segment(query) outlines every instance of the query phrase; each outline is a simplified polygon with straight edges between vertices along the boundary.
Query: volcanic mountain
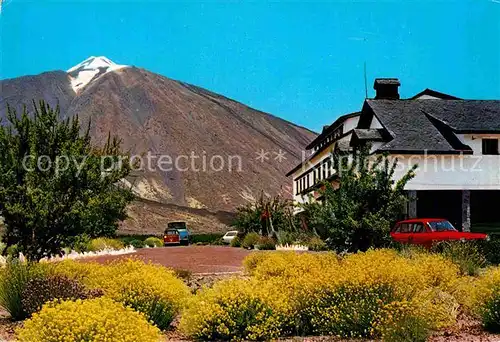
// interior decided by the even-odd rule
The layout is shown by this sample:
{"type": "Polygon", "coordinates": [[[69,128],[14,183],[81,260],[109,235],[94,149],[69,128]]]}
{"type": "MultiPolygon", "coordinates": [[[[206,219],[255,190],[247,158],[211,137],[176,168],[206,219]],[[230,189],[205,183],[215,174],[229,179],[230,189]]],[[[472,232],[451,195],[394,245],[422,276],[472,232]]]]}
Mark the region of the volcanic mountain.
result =
{"type": "Polygon", "coordinates": [[[262,191],[267,195],[282,194],[289,197],[292,183],[284,174],[300,161],[302,150],[316,136],[314,132],[202,88],[165,77],[137,67],[116,64],[105,57],[91,57],[66,71],[55,71],[0,81],[0,117],[5,116],[7,104],[20,111],[25,103],[30,109],[32,100],[44,99],[52,106],[59,104],[63,118],[78,115],[83,123],[91,121],[91,133],[95,144],[103,143],[110,132],[123,140],[123,148],[140,157],[143,162],[143,170],[135,172],[128,180],[140,198],[130,209],[130,219],[122,226],[123,230],[148,232],[161,231],[168,220],[189,220],[194,230],[205,231],[221,229],[220,222],[227,223],[236,207],[259,196],[262,191]]]}

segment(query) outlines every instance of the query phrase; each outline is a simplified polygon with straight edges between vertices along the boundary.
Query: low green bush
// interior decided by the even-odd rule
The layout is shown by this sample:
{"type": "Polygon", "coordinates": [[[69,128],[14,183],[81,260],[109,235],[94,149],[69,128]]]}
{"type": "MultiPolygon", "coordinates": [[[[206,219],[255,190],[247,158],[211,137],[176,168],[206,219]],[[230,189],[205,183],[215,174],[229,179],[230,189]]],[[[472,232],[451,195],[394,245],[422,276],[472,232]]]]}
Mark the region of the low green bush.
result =
{"type": "Polygon", "coordinates": [[[144,241],[136,239],[133,239],[128,241],[128,245],[130,245],[137,249],[140,248],[144,248],[146,245],[144,241]]]}
{"type": "Polygon", "coordinates": [[[123,248],[124,248],[124,244],[121,240],[101,237],[102,238],[97,238],[90,240],[90,241],[87,247],[87,250],[92,252],[96,252],[101,251],[106,249],[119,250],[123,248]]]}
{"type": "Polygon", "coordinates": [[[254,247],[260,250],[274,250],[276,249],[276,245],[275,240],[269,237],[260,237],[259,241],[258,242],[254,247]]]}
{"type": "Polygon", "coordinates": [[[493,333],[500,333],[500,288],[496,288],[493,293],[490,297],[486,302],[480,311],[481,313],[481,317],[482,323],[485,329],[486,330],[493,333]]]}
{"type": "Polygon", "coordinates": [[[249,232],[251,233],[246,234],[241,244],[241,247],[248,249],[251,249],[255,247],[255,245],[257,245],[261,237],[260,235],[254,232],[249,232]]]}
{"type": "Polygon", "coordinates": [[[149,247],[162,247],[163,245],[163,241],[160,239],[156,237],[150,237],[145,240],[144,239],[144,244],[149,247]]]}
{"type": "Polygon", "coordinates": [[[126,245],[130,245],[130,241],[137,240],[143,241],[152,235],[143,235],[135,234],[133,235],[120,235],[116,238],[118,239],[124,243],[126,245]]]}
{"type": "Polygon", "coordinates": [[[458,265],[462,274],[470,276],[478,275],[480,269],[486,266],[487,262],[486,259],[476,241],[444,241],[433,246],[433,251],[440,253],[458,265]]]}
{"type": "Polygon", "coordinates": [[[64,276],[54,275],[54,276],[35,278],[28,281],[22,293],[22,306],[25,313],[29,316],[41,309],[43,304],[44,304],[55,299],[70,300],[93,298],[102,295],[102,291],[96,290],[87,290],[85,286],[78,281],[64,276]]]}
{"type": "Polygon", "coordinates": [[[17,258],[19,255],[19,249],[17,244],[15,244],[8,247],[7,247],[6,251],[6,255],[13,258],[17,258]]]}
{"type": "Polygon", "coordinates": [[[421,313],[414,303],[403,300],[401,301],[395,301],[383,306],[377,314],[377,318],[373,324],[372,335],[378,337],[385,342],[426,342],[431,332],[431,328],[429,322],[433,319],[421,313]]]}
{"type": "Polygon", "coordinates": [[[302,245],[308,245],[309,241],[315,236],[308,233],[302,232],[301,232],[280,231],[277,235],[277,243],[280,245],[293,245],[297,244],[302,245]]]}
{"type": "Polygon", "coordinates": [[[277,234],[277,240],[278,244],[283,245],[292,245],[295,243],[296,239],[296,234],[286,231],[279,231],[277,234]]]}
{"type": "Polygon", "coordinates": [[[227,244],[223,241],[222,237],[218,239],[213,241],[210,245],[214,245],[218,246],[225,245],[227,244]]]}
{"type": "Polygon", "coordinates": [[[310,238],[307,244],[309,250],[312,251],[324,251],[328,250],[327,244],[320,238],[315,236],[314,236],[310,238]]]}
{"type": "Polygon", "coordinates": [[[486,259],[489,264],[496,265],[500,264],[500,235],[492,235],[489,240],[483,240],[478,242],[479,247],[486,259]]]}
{"type": "Polygon", "coordinates": [[[231,240],[230,245],[232,247],[238,247],[238,248],[242,246],[242,239],[238,236],[236,236],[231,240]]]}
{"type": "Polygon", "coordinates": [[[190,242],[193,244],[218,244],[221,239],[223,235],[223,234],[212,233],[209,233],[205,234],[192,234],[190,237],[190,242]]]}
{"type": "Polygon", "coordinates": [[[33,279],[46,277],[50,272],[50,267],[48,264],[38,263],[29,263],[21,262],[17,259],[13,259],[8,261],[4,268],[0,269],[0,306],[8,312],[15,321],[24,319],[28,317],[28,313],[24,310],[22,300],[24,292],[28,283],[33,279]]]}
{"type": "Polygon", "coordinates": [[[185,280],[190,280],[192,277],[192,271],[185,269],[179,269],[177,268],[173,270],[176,277],[185,280]]]}
{"type": "Polygon", "coordinates": [[[426,342],[431,334],[431,330],[429,329],[429,325],[423,318],[414,316],[412,317],[408,317],[401,321],[399,323],[395,329],[387,334],[384,339],[385,342],[426,342]]]}
{"type": "Polygon", "coordinates": [[[90,237],[84,234],[85,235],[80,235],[72,238],[68,246],[70,250],[73,250],[79,253],[87,252],[91,240],[90,237]]]}

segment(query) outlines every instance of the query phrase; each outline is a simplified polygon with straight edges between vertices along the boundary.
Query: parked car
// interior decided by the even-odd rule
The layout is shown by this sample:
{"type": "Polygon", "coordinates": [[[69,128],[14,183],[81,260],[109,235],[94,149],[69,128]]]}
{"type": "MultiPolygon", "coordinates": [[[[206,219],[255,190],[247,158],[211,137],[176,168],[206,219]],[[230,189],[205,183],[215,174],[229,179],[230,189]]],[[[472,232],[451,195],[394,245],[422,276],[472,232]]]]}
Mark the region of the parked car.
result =
{"type": "Polygon", "coordinates": [[[185,245],[189,245],[190,239],[190,233],[187,227],[187,226],[186,222],[179,221],[177,222],[169,222],[167,225],[167,230],[170,229],[175,229],[179,232],[180,238],[180,244],[185,245]]]}
{"type": "Polygon", "coordinates": [[[434,218],[417,218],[398,222],[390,233],[392,238],[397,242],[422,245],[427,247],[431,247],[433,243],[443,241],[458,240],[462,241],[469,240],[484,240],[488,238],[488,234],[465,232],[461,232],[455,229],[453,225],[446,219],[434,218]]]}
{"type": "Polygon", "coordinates": [[[173,245],[178,245],[181,243],[180,239],[180,235],[178,230],[176,229],[166,229],[164,233],[164,237],[163,242],[164,240],[164,246],[173,245]]]}
{"type": "Polygon", "coordinates": [[[228,231],[222,238],[223,242],[229,244],[231,243],[234,238],[238,236],[239,232],[235,230],[231,231],[228,231]]]}

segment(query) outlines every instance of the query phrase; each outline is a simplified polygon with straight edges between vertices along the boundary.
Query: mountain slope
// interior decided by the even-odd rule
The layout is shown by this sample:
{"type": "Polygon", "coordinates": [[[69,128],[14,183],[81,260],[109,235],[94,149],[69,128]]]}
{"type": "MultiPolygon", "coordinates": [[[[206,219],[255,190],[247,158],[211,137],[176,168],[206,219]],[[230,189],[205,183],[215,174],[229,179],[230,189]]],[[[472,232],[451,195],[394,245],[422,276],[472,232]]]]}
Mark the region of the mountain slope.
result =
{"type": "MultiPolygon", "coordinates": [[[[111,65],[109,71],[103,61],[86,60],[83,64],[98,64],[97,71],[85,70],[85,78],[81,77],[82,66],[70,69],[70,73],[55,72],[32,77],[1,81],[2,97],[0,101],[0,109],[14,97],[4,97],[4,90],[9,94],[18,92],[14,106],[40,96],[53,102],[58,97],[64,116],[78,115],[83,122],[92,121],[91,131],[95,142],[100,143],[104,142],[109,132],[123,139],[124,148],[138,155],[150,153],[155,170],[146,168],[137,172],[129,180],[138,194],[146,200],[189,208],[205,208],[211,211],[229,211],[251,199],[259,196],[261,191],[271,195],[278,193],[290,195],[292,182],[283,175],[298,163],[304,146],[317,135],[313,132],[271,115],[255,110],[235,101],[201,88],[161,76],[140,68],[121,66],[117,68],[111,65]],[[171,171],[159,170],[158,157],[179,162],[171,171]],[[79,77],[88,83],[76,87],[75,79],[79,77]],[[267,158],[264,162],[257,158],[262,150],[267,158]],[[278,152],[287,159],[278,161],[278,152]]],[[[141,220],[135,215],[134,225],[140,225],[141,220]]]]}
{"type": "Polygon", "coordinates": [[[62,112],[65,112],[69,107],[76,94],[72,88],[70,83],[68,74],[63,71],[53,71],[34,76],[25,76],[17,78],[0,81],[0,119],[5,115],[7,104],[18,111],[22,111],[23,104],[32,107],[32,100],[36,101],[42,99],[46,101],[52,106],[60,105],[62,112]]]}

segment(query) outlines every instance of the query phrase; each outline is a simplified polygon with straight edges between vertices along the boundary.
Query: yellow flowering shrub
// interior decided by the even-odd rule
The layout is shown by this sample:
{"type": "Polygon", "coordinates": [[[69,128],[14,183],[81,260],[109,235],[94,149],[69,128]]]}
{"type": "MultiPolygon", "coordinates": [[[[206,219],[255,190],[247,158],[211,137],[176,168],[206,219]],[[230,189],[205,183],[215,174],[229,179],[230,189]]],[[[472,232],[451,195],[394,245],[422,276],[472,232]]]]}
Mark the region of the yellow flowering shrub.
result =
{"type": "Polygon", "coordinates": [[[104,270],[105,265],[94,262],[79,262],[72,260],[67,259],[54,264],[54,272],[57,274],[66,276],[70,278],[78,280],[90,288],[93,289],[98,287],[98,282],[94,280],[96,275],[102,273],[104,270]]]}
{"type": "Polygon", "coordinates": [[[95,252],[108,249],[117,250],[124,248],[124,243],[118,239],[114,239],[110,238],[100,237],[101,238],[97,238],[90,240],[87,246],[87,250],[90,251],[95,252]]]}
{"type": "Polygon", "coordinates": [[[253,253],[244,260],[244,267],[252,279],[226,283],[194,297],[182,320],[183,329],[190,336],[204,339],[227,338],[237,331],[246,332],[238,338],[268,338],[286,334],[336,335],[343,337],[374,337],[384,334],[384,330],[373,324],[378,321],[384,326],[388,325],[388,317],[399,317],[388,315],[382,320],[380,315],[394,307],[398,314],[409,302],[413,311],[405,313],[401,319],[415,325],[418,331],[442,328],[455,322],[459,306],[452,293],[460,276],[458,267],[449,260],[439,255],[419,250],[405,255],[389,249],[380,249],[348,255],[341,257],[333,253],[311,253],[279,252],[253,253]],[[259,316],[264,321],[242,320],[240,316],[253,317],[263,310],[268,314],[259,316]],[[252,306],[255,300],[260,304],[258,311],[252,306]],[[270,326],[265,322],[274,322],[270,326]]]}
{"type": "Polygon", "coordinates": [[[24,322],[24,326],[17,330],[17,339],[22,342],[44,342],[77,341],[100,342],[105,341],[128,342],[158,342],[161,334],[157,328],[149,324],[143,315],[110,299],[102,297],[97,299],[55,302],[45,305],[39,313],[35,313],[32,317],[24,322]]]}
{"type": "Polygon", "coordinates": [[[383,306],[379,311],[376,318],[373,323],[371,331],[372,335],[381,337],[382,341],[387,342],[425,342],[429,336],[430,328],[427,317],[422,317],[422,313],[418,309],[413,303],[405,301],[392,302],[383,306]]]}
{"type": "Polygon", "coordinates": [[[181,318],[179,329],[187,335],[196,339],[211,340],[241,340],[245,339],[256,340],[266,340],[290,334],[287,330],[291,324],[289,312],[286,295],[272,281],[263,283],[254,280],[240,279],[231,279],[218,282],[211,288],[206,288],[201,291],[190,301],[181,318]]]}
{"type": "Polygon", "coordinates": [[[464,277],[457,289],[456,297],[458,297],[467,312],[480,319],[485,330],[495,333],[500,333],[500,266],[487,268],[478,278],[468,277],[464,277]]]}
{"type": "Polygon", "coordinates": [[[366,252],[353,254],[346,256],[342,262],[342,268],[347,281],[355,281],[367,284],[379,283],[382,282],[390,284],[403,295],[408,296],[412,296],[416,293],[431,287],[437,287],[446,291],[451,289],[457,278],[459,278],[459,268],[449,260],[437,254],[420,253],[414,254],[411,258],[405,257],[390,249],[380,249],[378,250],[370,250],[366,252]]]}
{"type": "Polygon", "coordinates": [[[279,277],[284,278],[294,278],[307,274],[311,276],[324,274],[325,270],[331,270],[339,265],[339,259],[337,255],[333,253],[320,253],[316,254],[308,253],[284,252],[260,252],[249,255],[243,262],[244,266],[247,273],[259,279],[267,279],[279,277]]]}
{"type": "Polygon", "coordinates": [[[132,259],[120,260],[104,265],[93,263],[83,263],[71,261],[65,261],[56,266],[56,271],[71,277],[75,277],[88,287],[92,289],[101,289],[106,297],[110,298],[143,313],[161,329],[166,329],[180,311],[184,302],[191,294],[189,289],[184,282],[176,277],[173,271],[164,267],[132,259]]]}
{"type": "Polygon", "coordinates": [[[316,288],[302,303],[302,310],[297,310],[297,315],[300,319],[302,333],[317,335],[332,335],[350,338],[369,337],[371,333],[371,326],[379,310],[385,305],[400,298],[395,297],[395,291],[390,286],[383,284],[369,286],[365,286],[357,284],[345,284],[334,286],[324,286],[316,288]]]}
{"type": "Polygon", "coordinates": [[[458,297],[461,303],[469,313],[478,316],[481,314],[481,310],[486,302],[488,302],[500,289],[500,266],[489,268],[477,278],[469,277],[464,277],[459,286],[457,286],[457,293],[456,297],[458,297]]]}

